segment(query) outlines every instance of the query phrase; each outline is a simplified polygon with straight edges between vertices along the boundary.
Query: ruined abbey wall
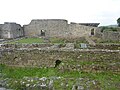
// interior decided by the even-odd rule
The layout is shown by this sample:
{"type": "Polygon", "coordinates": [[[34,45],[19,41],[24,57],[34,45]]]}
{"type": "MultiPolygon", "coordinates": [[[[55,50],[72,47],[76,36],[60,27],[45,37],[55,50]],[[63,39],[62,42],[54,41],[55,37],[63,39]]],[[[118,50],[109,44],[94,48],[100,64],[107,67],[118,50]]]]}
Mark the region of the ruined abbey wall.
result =
{"type": "Polygon", "coordinates": [[[45,36],[48,37],[62,37],[63,36],[66,31],[67,33],[67,21],[66,20],[56,19],[49,19],[51,20],[45,19],[41,19],[43,20],[32,20],[30,24],[28,25],[26,25],[24,26],[25,36],[41,36],[41,32],[44,31],[45,32],[45,36]]]}
{"type": "Polygon", "coordinates": [[[94,33],[97,27],[88,26],[82,25],[75,23],[77,24],[68,24],[67,20],[61,19],[39,19],[37,20],[32,20],[30,24],[26,25],[24,25],[24,28],[25,36],[40,36],[42,35],[42,31],[46,32],[45,33],[45,37],[57,37],[72,38],[76,38],[86,36],[90,36],[91,34],[91,29],[94,29],[94,33]]]}
{"type": "Polygon", "coordinates": [[[1,33],[0,38],[15,38],[23,36],[23,32],[24,34],[23,29],[21,26],[21,25],[14,23],[5,22],[4,24],[0,25],[1,29],[0,27],[0,31],[1,33]]]}
{"type": "Polygon", "coordinates": [[[103,60],[101,61],[105,60],[105,63],[108,60],[108,61],[113,60],[111,61],[115,60],[113,61],[118,60],[120,60],[120,54],[118,50],[118,52],[102,51],[104,50],[98,51],[100,52],[94,50],[88,51],[81,51],[77,50],[79,51],[69,50],[65,51],[53,50],[39,50],[35,49],[31,50],[26,49],[28,50],[16,50],[6,51],[6,50],[1,52],[0,55],[1,55],[0,58],[0,62],[1,62],[7,65],[14,66],[25,66],[25,67],[29,66],[36,67],[36,66],[41,67],[53,67],[55,66],[55,62],[56,60],[60,60],[65,63],[66,63],[66,65],[69,63],[71,62],[71,63],[72,66],[76,67],[76,65],[73,65],[75,64],[70,61],[77,62],[75,63],[80,63],[80,61],[97,61],[98,63],[98,60],[103,60]],[[103,57],[108,59],[106,61],[106,59],[101,59],[101,57],[99,56],[103,56],[103,55],[107,57],[103,57]],[[93,58],[90,57],[95,57],[93,58]]]}
{"type": "Polygon", "coordinates": [[[41,36],[49,38],[49,37],[53,37],[68,38],[77,38],[81,37],[94,35],[97,27],[100,24],[98,23],[72,23],[68,24],[68,21],[64,19],[34,19],[36,20],[32,20],[28,25],[24,25],[22,28],[21,25],[16,23],[6,22],[4,24],[0,24],[0,38],[4,39],[9,38],[17,38],[22,36],[29,37],[41,37],[41,36]],[[90,33],[92,32],[93,34],[90,33]]]}
{"type": "Polygon", "coordinates": [[[117,31],[112,31],[112,29],[108,29],[102,30],[101,28],[97,28],[96,33],[95,31],[95,36],[102,39],[104,41],[110,41],[108,42],[113,41],[114,42],[118,41],[119,43],[120,39],[120,28],[118,27],[117,26],[117,31]]]}
{"type": "Polygon", "coordinates": [[[73,38],[75,38],[87,36],[91,36],[91,30],[94,29],[94,34],[97,28],[96,27],[88,26],[81,25],[77,24],[69,24],[69,27],[68,28],[70,32],[70,36],[73,38]]]}

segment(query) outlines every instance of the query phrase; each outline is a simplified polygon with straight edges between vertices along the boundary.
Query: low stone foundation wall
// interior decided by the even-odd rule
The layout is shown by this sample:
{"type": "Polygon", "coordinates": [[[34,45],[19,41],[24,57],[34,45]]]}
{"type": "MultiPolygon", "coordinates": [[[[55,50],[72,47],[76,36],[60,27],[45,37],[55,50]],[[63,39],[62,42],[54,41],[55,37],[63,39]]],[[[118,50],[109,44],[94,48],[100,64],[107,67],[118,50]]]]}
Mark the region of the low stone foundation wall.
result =
{"type": "Polygon", "coordinates": [[[1,47],[0,48],[4,48],[2,49],[9,48],[38,48],[49,47],[53,45],[53,44],[48,43],[50,44],[46,43],[42,43],[40,44],[1,44],[1,47]]]}
{"type": "Polygon", "coordinates": [[[104,44],[106,43],[102,44],[97,44],[94,46],[89,46],[96,49],[102,49],[115,50],[120,50],[120,44],[117,44],[111,43],[112,44],[108,43],[104,44]]]}
{"type": "MultiPolygon", "coordinates": [[[[76,49],[74,48],[78,49],[81,48],[82,50],[82,48],[81,46],[80,48],[81,44],[82,43],[78,44],[80,46],[76,48],[76,47],[77,46],[73,43],[67,43],[61,44],[57,43],[59,44],[55,43],[57,44],[53,43],[55,44],[49,43],[43,43],[39,44],[0,44],[0,49],[36,49],[34,48],[39,49],[49,49],[47,48],[55,50],[53,49],[67,49],[71,50],[76,49]]],[[[102,44],[97,44],[93,46],[94,45],[91,45],[85,44],[89,47],[84,48],[87,49],[101,49],[116,50],[120,50],[120,44],[110,43],[100,43],[102,44]]]]}
{"type": "Polygon", "coordinates": [[[85,61],[101,61],[106,63],[108,60],[108,62],[115,60],[120,60],[120,52],[119,50],[113,51],[115,50],[108,50],[104,51],[103,49],[103,51],[97,50],[86,50],[88,49],[84,50],[39,50],[35,49],[33,50],[7,50],[1,51],[0,56],[1,56],[0,58],[0,62],[7,65],[13,66],[28,67],[26,66],[37,67],[35,66],[40,67],[54,67],[55,65],[56,60],[58,60],[62,61],[62,63],[63,66],[60,67],[65,67],[67,68],[72,67],[69,69],[76,68],[80,68],[80,62],[85,61]]]}

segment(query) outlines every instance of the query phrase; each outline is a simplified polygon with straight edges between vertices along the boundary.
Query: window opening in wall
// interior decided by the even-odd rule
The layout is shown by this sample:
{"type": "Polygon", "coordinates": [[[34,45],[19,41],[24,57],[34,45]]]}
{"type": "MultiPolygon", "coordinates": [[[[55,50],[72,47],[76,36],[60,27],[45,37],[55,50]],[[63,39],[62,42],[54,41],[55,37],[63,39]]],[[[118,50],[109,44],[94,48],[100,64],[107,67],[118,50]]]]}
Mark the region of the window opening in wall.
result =
{"type": "Polygon", "coordinates": [[[45,36],[45,30],[41,30],[41,36],[45,36]]]}
{"type": "Polygon", "coordinates": [[[91,29],[91,35],[94,35],[94,29],[95,28],[91,29]]]}

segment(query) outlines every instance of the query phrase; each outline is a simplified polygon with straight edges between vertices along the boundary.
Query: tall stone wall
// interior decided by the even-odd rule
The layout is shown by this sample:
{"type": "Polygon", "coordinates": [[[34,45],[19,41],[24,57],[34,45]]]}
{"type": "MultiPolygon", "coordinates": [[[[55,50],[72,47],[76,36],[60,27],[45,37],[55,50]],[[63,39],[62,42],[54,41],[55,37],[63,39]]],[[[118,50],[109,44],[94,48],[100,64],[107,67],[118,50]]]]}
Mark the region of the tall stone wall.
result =
{"type": "Polygon", "coordinates": [[[10,25],[5,23],[5,25],[4,23],[1,27],[1,38],[10,38],[10,32],[11,26],[10,25]]]}
{"type": "Polygon", "coordinates": [[[0,31],[2,27],[2,24],[0,24],[0,31]]]}
{"type": "Polygon", "coordinates": [[[41,36],[41,31],[44,31],[45,32],[45,36],[52,37],[62,37],[64,34],[64,32],[67,32],[67,20],[59,19],[41,19],[39,20],[32,20],[30,24],[28,25],[26,25],[24,26],[25,36],[41,36]]]}
{"type": "Polygon", "coordinates": [[[23,36],[23,31],[22,27],[18,24],[13,24],[13,26],[11,28],[11,34],[12,38],[20,37],[23,36]]]}
{"type": "Polygon", "coordinates": [[[22,28],[21,25],[15,23],[11,23],[8,22],[4,23],[1,27],[1,38],[15,38],[23,36],[23,32],[24,33],[22,28]]]}
{"type": "Polygon", "coordinates": [[[87,26],[76,24],[69,24],[69,27],[68,27],[70,34],[69,33],[70,37],[75,38],[87,36],[91,36],[91,31],[93,28],[94,32],[94,34],[97,27],[87,26]]]}
{"type": "Polygon", "coordinates": [[[104,41],[114,41],[112,42],[116,41],[120,41],[120,31],[119,27],[113,28],[112,27],[110,28],[103,29],[101,27],[97,28],[97,29],[95,33],[95,36],[102,39],[104,41]],[[115,30],[116,30],[116,31],[115,32],[115,30]]]}
{"type": "Polygon", "coordinates": [[[99,38],[102,38],[103,33],[101,32],[101,28],[96,28],[95,32],[95,36],[99,38]]]}
{"type": "Polygon", "coordinates": [[[2,29],[2,24],[0,24],[0,39],[2,34],[1,27],[2,29]]]}
{"type": "Polygon", "coordinates": [[[23,36],[31,37],[35,36],[36,38],[36,36],[41,37],[39,36],[49,37],[53,37],[70,38],[77,38],[81,37],[94,35],[97,27],[94,27],[94,24],[97,24],[98,26],[98,23],[87,23],[87,27],[86,24],[84,23],[86,25],[81,25],[80,23],[74,23],[68,24],[68,21],[64,19],[35,19],[37,20],[32,20],[29,25],[24,25],[22,29],[21,25],[15,23],[11,23],[7,22],[1,25],[0,26],[0,38],[15,38],[23,36]]]}
{"type": "Polygon", "coordinates": [[[67,20],[61,19],[39,19],[37,20],[32,20],[30,24],[26,25],[24,25],[24,28],[25,36],[40,36],[42,35],[41,31],[44,31],[45,32],[45,36],[48,37],[63,37],[67,38],[65,37],[69,38],[67,37],[76,38],[86,36],[86,35],[89,36],[91,35],[91,29],[94,29],[94,34],[97,27],[87,26],[82,25],[75,23],[77,24],[69,24],[68,25],[67,20]]]}

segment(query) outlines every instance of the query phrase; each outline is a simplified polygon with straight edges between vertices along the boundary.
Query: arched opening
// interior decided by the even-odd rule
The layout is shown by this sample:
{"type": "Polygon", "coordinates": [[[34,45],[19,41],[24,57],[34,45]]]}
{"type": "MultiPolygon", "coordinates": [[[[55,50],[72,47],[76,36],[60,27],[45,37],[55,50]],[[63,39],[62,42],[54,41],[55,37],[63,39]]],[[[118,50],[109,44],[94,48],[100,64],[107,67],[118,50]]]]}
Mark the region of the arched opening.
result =
{"type": "Polygon", "coordinates": [[[95,28],[91,29],[91,35],[94,35],[94,29],[95,28]]]}
{"type": "Polygon", "coordinates": [[[62,61],[60,60],[56,60],[55,63],[55,67],[54,68],[58,67],[62,61]]]}
{"type": "Polygon", "coordinates": [[[45,30],[41,30],[41,36],[45,36],[45,30]]]}

